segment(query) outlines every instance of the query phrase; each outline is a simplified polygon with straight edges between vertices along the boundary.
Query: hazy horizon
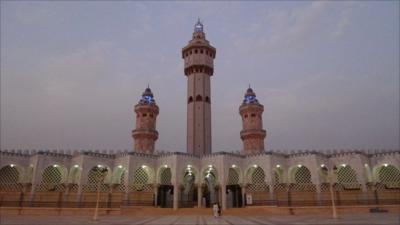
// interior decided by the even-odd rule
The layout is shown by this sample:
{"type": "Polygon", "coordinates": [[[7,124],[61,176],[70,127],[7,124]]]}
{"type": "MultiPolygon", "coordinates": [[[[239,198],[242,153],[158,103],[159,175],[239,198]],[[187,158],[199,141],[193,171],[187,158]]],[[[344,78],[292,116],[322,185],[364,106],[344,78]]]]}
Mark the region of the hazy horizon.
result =
{"type": "Polygon", "coordinates": [[[133,149],[131,132],[135,127],[134,106],[149,83],[160,111],[157,121],[158,138],[155,150],[186,151],[186,111],[187,79],[184,74],[181,50],[192,37],[193,27],[199,16],[203,22],[206,37],[217,50],[214,74],[211,78],[212,142],[213,152],[239,150],[243,148],[240,133],[242,123],[238,110],[249,83],[255,92],[260,103],[264,105],[263,124],[268,133],[265,142],[266,149],[308,149],[312,150],[341,149],[400,149],[399,49],[400,3],[396,1],[372,2],[351,1],[247,2],[144,2],[119,1],[115,2],[55,1],[1,1],[0,81],[1,87],[0,149],[133,149]]]}

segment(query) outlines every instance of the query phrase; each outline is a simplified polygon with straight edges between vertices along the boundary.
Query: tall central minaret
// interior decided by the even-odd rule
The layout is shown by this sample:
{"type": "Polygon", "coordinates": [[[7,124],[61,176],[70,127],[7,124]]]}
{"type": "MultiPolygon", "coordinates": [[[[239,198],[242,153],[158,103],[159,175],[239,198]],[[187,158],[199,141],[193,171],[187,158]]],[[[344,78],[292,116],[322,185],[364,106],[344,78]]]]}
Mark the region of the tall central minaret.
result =
{"type": "Polygon", "coordinates": [[[182,57],[184,60],[184,72],[188,79],[187,112],[187,149],[188,153],[200,156],[206,155],[211,153],[211,106],[210,83],[210,78],[213,74],[214,70],[213,62],[216,53],[216,49],[210,45],[208,40],[206,40],[204,31],[203,30],[203,25],[199,20],[195,25],[193,35],[187,46],[182,49],[182,57]]]}

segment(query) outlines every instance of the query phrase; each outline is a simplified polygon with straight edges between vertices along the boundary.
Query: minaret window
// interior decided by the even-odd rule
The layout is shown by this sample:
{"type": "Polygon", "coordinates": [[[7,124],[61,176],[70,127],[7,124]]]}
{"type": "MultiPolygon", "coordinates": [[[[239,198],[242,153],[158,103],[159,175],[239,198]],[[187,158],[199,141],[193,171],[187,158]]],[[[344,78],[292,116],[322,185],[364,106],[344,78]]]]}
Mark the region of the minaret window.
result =
{"type": "Polygon", "coordinates": [[[202,101],[202,96],[201,95],[197,95],[196,97],[196,101],[202,101]]]}
{"type": "Polygon", "coordinates": [[[141,116],[146,117],[147,117],[147,114],[145,113],[141,116]]]}
{"type": "Polygon", "coordinates": [[[210,100],[208,96],[206,96],[205,101],[206,102],[210,103],[210,100]]]}
{"type": "Polygon", "coordinates": [[[257,116],[253,113],[252,115],[251,113],[251,117],[254,117],[257,116]]]}
{"type": "Polygon", "coordinates": [[[203,50],[201,48],[200,53],[203,54],[203,50]]]}
{"type": "Polygon", "coordinates": [[[153,114],[149,114],[150,117],[153,118],[153,114]]]}
{"type": "Polygon", "coordinates": [[[196,55],[198,52],[198,50],[196,48],[194,52],[196,55]]]}
{"type": "Polygon", "coordinates": [[[245,113],[244,118],[247,118],[248,116],[248,114],[246,114],[245,113]]]}
{"type": "Polygon", "coordinates": [[[191,95],[188,100],[188,104],[189,103],[193,102],[193,97],[191,95]]]}

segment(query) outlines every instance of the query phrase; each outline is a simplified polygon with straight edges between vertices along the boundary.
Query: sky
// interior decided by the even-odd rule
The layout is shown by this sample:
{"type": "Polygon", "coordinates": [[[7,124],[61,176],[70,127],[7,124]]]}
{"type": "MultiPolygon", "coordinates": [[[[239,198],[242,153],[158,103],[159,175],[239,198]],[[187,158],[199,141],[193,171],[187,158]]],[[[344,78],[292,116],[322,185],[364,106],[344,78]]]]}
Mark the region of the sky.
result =
{"type": "Polygon", "coordinates": [[[263,126],[267,131],[266,150],[388,149],[399,149],[399,26],[399,1],[272,1],[198,2],[66,1],[1,1],[0,81],[1,87],[0,149],[38,149],[133,150],[131,132],[135,126],[134,108],[146,86],[150,85],[160,110],[157,120],[158,139],[155,146],[158,151],[186,151],[186,111],[187,79],[184,75],[181,50],[191,38],[194,25],[199,16],[203,22],[206,37],[217,50],[214,74],[211,79],[212,113],[212,152],[242,150],[240,135],[242,123],[238,110],[249,83],[255,92],[260,103],[264,105],[263,126]]]}

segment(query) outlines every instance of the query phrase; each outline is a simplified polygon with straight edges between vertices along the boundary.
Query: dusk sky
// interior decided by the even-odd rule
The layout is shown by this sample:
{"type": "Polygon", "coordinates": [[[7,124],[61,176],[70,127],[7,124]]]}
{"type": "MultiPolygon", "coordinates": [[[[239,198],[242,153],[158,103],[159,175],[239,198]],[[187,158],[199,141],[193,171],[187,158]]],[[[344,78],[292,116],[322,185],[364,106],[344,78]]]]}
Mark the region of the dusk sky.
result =
{"type": "Polygon", "coordinates": [[[217,50],[214,74],[211,79],[212,121],[212,152],[241,150],[242,146],[239,132],[243,128],[238,110],[249,83],[254,90],[260,103],[264,105],[263,124],[267,131],[266,150],[277,149],[295,150],[300,149],[399,149],[399,1],[314,1],[210,2],[190,2],[70,1],[1,1],[1,149],[133,149],[131,133],[135,126],[134,106],[139,100],[144,90],[149,83],[161,112],[156,120],[159,138],[155,145],[157,150],[186,152],[186,111],[187,79],[184,75],[181,50],[191,38],[194,24],[199,16],[203,20],[206,37],[217,50]]]}

